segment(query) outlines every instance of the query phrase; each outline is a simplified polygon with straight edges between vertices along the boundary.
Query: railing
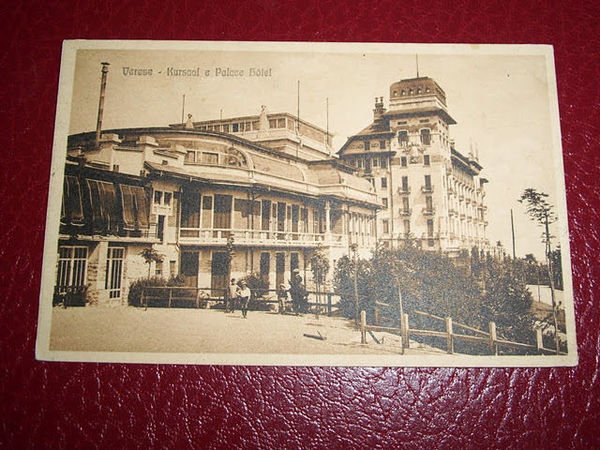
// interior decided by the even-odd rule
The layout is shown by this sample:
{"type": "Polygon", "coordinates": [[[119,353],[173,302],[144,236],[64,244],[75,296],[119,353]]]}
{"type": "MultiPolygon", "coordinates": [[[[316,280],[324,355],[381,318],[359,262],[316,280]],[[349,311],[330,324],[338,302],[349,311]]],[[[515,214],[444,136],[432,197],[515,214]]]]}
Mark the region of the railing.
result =
{"type": "Polygon", "coordinates": [[[421,191],[424,193],[432,193],[434,190],[434,185],[423,185],[425,186],[421,186],[421,191]]]}
{"type": "MultiPolygon", "coordinates": [[[[140,304],[146,311],[148,307],[164,307],[171,308],[175,306],[182,306],[200,308],[214,307],[216,309],[223,309],[227,288],[181,287],[154,286],[142,288],[140,304]]],[[[310,309],[309,313],[332,315],[338,306],[339,296],[331,292],[306,291],[309,298],[313,297],[314,302],[309,300],[305,303],[310,309]]],[[[278,304],[277,289],[254,289],[249,307],[255,310],[271,310],[271,304],[278,304]]]]}
{"type": "Polygon", "coordinates": [[[180,240],[184,243],[189,242],[218,245],[224,245],[230,236],[234,238],[236,245],[252,245],[315,246],[322,245],[337,246],[341,247],[347,245],[347,236],[341,234],[325,233],[312,233],[281,231],[260,230],[201,229],[197,228],[180,228],[180,240]]]}
{"type": "Polygon", "coordinates": [[[410,216],[412,213],[412,208],[405,209],[403,208],[399,210],[399,215],[402,216],[410,216]]]}
{"type": "Polygon", "coordinates": [[[87,285],[67,286],[56,285],[54,288],[53,301],[53,306],[60,305],[64,308],[68,306],[85,306],[87,299],[87,285]]]}
{"type": "Polygon", "coordinates": [[[398,194],[401,195],[407,195],[411,193],[411,189],[410,186],[405,186],[407,187],[402,186],[398,188],[398,194]]]}
{"type": "MultiPolygon", "coordinates": [[[[500,348],[511,348],[542,355],[549,354],[557,354],[556,350],[545,348],[543,344],[543,336],[541,328],[535,328],[536,345],[528,344],[506,340],[498,337],[496,325],[493,321],[488,322],[488,332],[455,321],[450,317],[442,317],[416,310],[414,314],[445,323],[445,331],[431,330],[412,328],[409,323],[409,315],[405,313],[399,318],[400,327],[391,327],[367,324],[366,313],[363,309],[360,313],[361,344],[367,344],[367,331],[379,343],[372,332],[387,332],[401,336],[402,355],[404,350],[410,348],[410,337],[414,336],[443,338],[446,343],[446,351],[449,355],[454,353],[454,345],[456,341],[460,341],[483,344],[487,346],[489,353],[497,356],[500,348]],[[458,333],[454,331],[455,327],[464,330],[472,334],[458,333]]],[[[375,305],[388,307],[392,305],[378,302],[375,305]]],[[[379,315],[377,311],[375,315],[377,322],[379,315]]],[[[566,353],[558,352],[563,355],[566,353]]]]}
{"type": "Polygon", "coordinates": [[[431,206],[433,207],[424,207],[422,210],[423,215],[430,216],[435,214],[435,207],[431,206]]]}

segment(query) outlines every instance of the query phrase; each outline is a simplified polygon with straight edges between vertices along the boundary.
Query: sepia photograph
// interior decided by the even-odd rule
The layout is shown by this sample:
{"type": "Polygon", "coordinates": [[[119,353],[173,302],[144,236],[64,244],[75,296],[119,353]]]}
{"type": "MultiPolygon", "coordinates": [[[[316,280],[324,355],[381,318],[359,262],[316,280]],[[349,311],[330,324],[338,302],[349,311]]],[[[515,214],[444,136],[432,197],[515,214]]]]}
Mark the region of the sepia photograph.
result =
{"type": "Polygon", "coordinates": [[[64,41],[49,192],[36,354],[40,360],[185,364],[455,367],[572,366],[578,364],[558,102],[552,46],[540,45],[374,44],[240,42],[64,41]]]}

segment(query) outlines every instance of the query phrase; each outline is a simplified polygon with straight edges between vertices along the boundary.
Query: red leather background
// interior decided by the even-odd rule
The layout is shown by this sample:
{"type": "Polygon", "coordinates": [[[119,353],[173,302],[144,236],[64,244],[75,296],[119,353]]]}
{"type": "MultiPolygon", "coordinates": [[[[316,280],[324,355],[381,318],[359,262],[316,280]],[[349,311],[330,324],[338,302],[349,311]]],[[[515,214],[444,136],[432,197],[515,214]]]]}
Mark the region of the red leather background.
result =
{"type": "Polygon", "coordinates": [[[329,448],[345,447],[384,448],[566,447],[581,448],[600,447],[599,306],[600,196],[600,145],[599,35],[600,2],[562,2],[505,0],[499,1],[315,1],[204,2],[154,1],[36,2],[28,0],[0,4],[0,28],[3,38],[0,62],[0,148],[3,166],[0,170],[0,276],[0,445],[9,448],[182,448],[194,447],[329,448]],[[509,43],[551,43],[555,48],[570,225],[580,360],[578,368],[534,369],[438,369],[266,368],[52,363],[35,362],[34,351],[45,215],[61,45],[64,38],[190,39],[509,43]]]}

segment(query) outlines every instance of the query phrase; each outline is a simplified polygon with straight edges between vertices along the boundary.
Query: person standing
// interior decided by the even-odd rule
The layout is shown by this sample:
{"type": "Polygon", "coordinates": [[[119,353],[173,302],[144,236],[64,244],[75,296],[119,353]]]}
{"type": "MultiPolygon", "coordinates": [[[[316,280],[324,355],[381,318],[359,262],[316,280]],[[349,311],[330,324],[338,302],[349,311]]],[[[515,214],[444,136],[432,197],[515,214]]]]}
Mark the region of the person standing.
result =
{"type": "Polygon", "coordinates": [[[294,269],[289,285],[291,286],[289,290],[292,301],[293,307],[296,314],[307,312],[307,302],[306,300],[307,292],[302,279],[299,269],[294,269]]]}
{"type": "Polygon", "coordinates": [[[285,285],[286,284],[280,284],[279,288],[277,292],[278,303],[279,305],[279,312],[280,314],[284,314],[288,305],[288,291],[285,285]]]}
{"type": "Polygon", "coordinates": [[[247,314],[249,302],[251,297],[251,291],[248,286],[246,280],[240,281],[240,286],[237,291],[237,296],[239,300],[243,317],[247,319],[247,314]]]}
{"type": "Polygon", "coordinates": [[[238,287],[234,278],[232,278],[228,287],[226,294],[227,296],[225,306],[225,312],[235,312],[235,306],[237,299],[237,295],[238,287]]]}

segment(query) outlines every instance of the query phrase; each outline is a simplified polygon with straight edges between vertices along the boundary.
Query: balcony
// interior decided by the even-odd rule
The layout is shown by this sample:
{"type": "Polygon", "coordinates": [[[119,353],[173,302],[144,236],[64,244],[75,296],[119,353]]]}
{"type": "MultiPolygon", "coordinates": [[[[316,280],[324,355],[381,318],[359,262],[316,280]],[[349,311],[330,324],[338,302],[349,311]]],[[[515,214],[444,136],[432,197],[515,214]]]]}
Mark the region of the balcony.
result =
{"type": "Polygon", "coordinates": [[[425,185],[421,187],[421,191],[424,193],[433,193],[434,189],[434,185],[425,185]]]}
{"type": "Polygon", "coordinates": [[[457,211],[454,209],[450,208],[448,211],[448,215],[451,217],[455,216],[457,215],[457,211]]]}
{"type": "Polygon", "coordinates": [[[234,239],[234,245],[239,246],[292,247],[316,247],[320,245],[338,247],[343,247],[347,245],[347,237],[341,234],[309,233],[272,231],[252,230],[205,229],[191,228],[181,228],[179,235],[179,243],[212,246],[223,246],[227,244],[227,239],[232,235],[234,239]]]}
{"type": "Polygon", "coordinates": [[[400,187],[399,187],[397,192],[398,192],[399,195],[407,195],[411,193],[411,189],[410,186],[405,186],[407,187],[402,186],[400,187]]]}
{"type": "Polygon", "coordinates": [[[412,213],[412,208],[407,208],[409,209],[403,208],[402,207],[399,211],[399,215],[402,216],[410,216],[412,213]]]}
{"type": "Polygon", "coordinates": [[[435,215],[435,211],[436,211],[435,207],[427,208],[429,207],[424,207],[422,210],[422,214],[426,216],[430,216],[435,215]]]}

